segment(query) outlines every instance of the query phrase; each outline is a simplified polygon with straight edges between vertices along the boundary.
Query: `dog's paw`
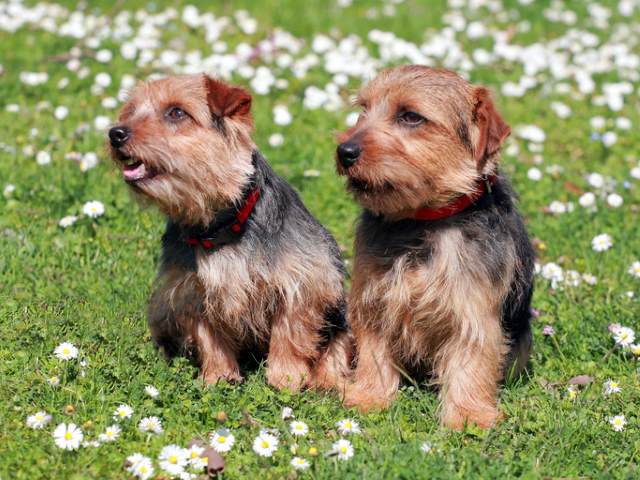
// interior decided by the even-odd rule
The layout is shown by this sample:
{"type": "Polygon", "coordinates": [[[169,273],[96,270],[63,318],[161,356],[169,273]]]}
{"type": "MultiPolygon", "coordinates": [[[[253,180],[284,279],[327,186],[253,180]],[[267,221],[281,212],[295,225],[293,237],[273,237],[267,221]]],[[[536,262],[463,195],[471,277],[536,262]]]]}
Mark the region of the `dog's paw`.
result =
{"type": "Polygon", "coordinates": [[[267,373],[266,374],[269,385],[279,390],[287,389],[296,393],[308,385],[310,378],[310,369],[305,365],[289,365],[287,369],[284,369],[276,364],[267,367],[267,373]]]}
{"type": "Polygon", "coordinates": [[[379,411],[387,409],[393,400],[393,398],[386,397],[382,395],[378,395],[371,391],[363,390],[351,385],[346,388],[343,405],[348,408],[356,408],[362,413],[379,411]]]}
{"type": "Polygon", "coordinates": [[[230,383],[242,383],[245,379],[237,372],[201,372],[200,378],[208,385],[216,385],[219,381],[224,380],[230,383]]]}
{"type": "Polygon", "coordinates": [[[473,424],[480,428],[485,429],[491,428],[497,425],[504,417],[503,413],[494,406],[489,405],[481,409],[470,410],[455,408],[451,409],[444,414],[442,418],[442,424],[447,427],[459,431],[473,424]]]}

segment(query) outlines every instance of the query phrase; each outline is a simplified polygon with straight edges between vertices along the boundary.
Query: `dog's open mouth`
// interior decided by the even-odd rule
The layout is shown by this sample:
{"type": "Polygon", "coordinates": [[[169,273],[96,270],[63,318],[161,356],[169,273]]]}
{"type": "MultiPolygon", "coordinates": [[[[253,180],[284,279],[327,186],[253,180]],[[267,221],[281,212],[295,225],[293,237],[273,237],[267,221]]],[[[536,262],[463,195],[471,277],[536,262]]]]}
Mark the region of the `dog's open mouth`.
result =
{"type": "Polygon", "coordinates": [[[372,194],[379,193],[383,193],[393,189],[392,185],[386,182],[382,185],[374,185],[365,181],[361,179],[351,177],[348,181],[348,188],[354,192],[359,193],[368,193],[372,194]]]}
{"type": "Polygon", "coordinates": [[[123,178],[128,183],[136,183],[153,178],[158,173],[148,167],[140,160],[120,154],[120,159],[123,165],[123,178]]]}

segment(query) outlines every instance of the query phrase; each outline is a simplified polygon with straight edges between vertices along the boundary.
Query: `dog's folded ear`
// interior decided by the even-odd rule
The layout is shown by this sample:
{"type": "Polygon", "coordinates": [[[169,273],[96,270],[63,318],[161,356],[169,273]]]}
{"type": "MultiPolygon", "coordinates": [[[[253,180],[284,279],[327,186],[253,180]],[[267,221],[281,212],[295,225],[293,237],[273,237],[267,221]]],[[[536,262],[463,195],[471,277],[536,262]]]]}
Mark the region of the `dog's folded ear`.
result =
{"type": "Polygon", "coordinates": [[[205,75],[205,83],[207,90],[207,100],[211,113],[217,117],[225,117],[246,116],[250,113],[252,98],[250,94],[242,88],[230,86],[218,80],[209,77],[205,75]]]}
{"type": "Polygon", "coordinates": [[[511,129],[503,120],[495,108],[491,99],[491,93],[485,88],[479,87],[474,90],[474,99],[475,103],[473,113],[473,120],[479,129],[479,135],[474,154],[475,159],[478,163],[478,167],[482,168],[488,159],[498,152],[503,142],[510,133],[511,129]]]}

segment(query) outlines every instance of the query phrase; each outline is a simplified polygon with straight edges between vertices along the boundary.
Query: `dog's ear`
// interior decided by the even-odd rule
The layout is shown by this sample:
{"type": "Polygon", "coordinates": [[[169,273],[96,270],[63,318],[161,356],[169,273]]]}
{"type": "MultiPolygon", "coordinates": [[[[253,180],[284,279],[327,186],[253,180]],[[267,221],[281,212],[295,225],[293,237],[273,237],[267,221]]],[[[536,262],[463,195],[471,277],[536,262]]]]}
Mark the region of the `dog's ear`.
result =
{"type": "Polygon", "coordinates": [[[207,90],[207,100],[211,113],[217,117],[225,117],[246,116],[250,113],[252,98],[250,94],[242,88],[230,86],[220,81],[205,76],[205,83],[207,90]]]}
{"type": "Polygon", "coordinates": [[[510,133],[511,129],[503,120],[495,108],[491,99],[491,94],[486,88],[478,87],[473,91],[474,99],[473,120],[479,129],[479,137],[474,152],[475,159],[478,163],[478,167],[482,168],[488,159],[498,152],[503,142],[510,133]]]}

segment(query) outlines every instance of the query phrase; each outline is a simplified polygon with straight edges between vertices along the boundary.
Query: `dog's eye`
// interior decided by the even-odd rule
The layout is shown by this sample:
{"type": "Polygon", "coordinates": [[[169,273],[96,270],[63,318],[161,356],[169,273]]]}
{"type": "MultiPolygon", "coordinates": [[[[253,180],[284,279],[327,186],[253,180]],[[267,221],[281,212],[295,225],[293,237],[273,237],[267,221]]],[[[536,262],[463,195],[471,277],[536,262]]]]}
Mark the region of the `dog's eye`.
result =
{"type": "Polygon", "coordinates": [[[166,110],[165,115],[166,118],[172,121],[179,121],[185,118],[187,115],[185,111],[178,107],[170,107],[170,108],[166,110]]]}
{"type": "Polygon", "coordinates": [[[398,117],[399,122],[411,126],[416,126],[422,124],[427,120],[422,116],[414,112],[406,111],[401,113],[398,117]]]}

